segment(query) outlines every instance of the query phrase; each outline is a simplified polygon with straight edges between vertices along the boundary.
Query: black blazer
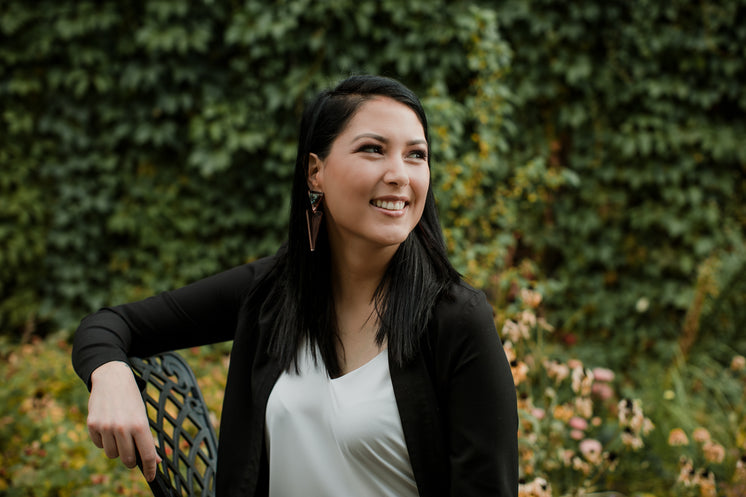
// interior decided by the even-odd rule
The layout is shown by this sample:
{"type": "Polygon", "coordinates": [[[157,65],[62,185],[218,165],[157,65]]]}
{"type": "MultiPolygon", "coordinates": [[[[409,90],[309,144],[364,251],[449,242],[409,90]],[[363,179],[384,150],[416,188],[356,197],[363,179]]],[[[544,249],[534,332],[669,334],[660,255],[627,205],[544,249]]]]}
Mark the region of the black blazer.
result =
{"type": "MultiPolygon", "coordinates": [[[[416,357],[402,368],[390,361],[390,373],[415,480],[421,497],[518,496],[517,411],[515,389],[509,365],[494,326],[492,310],[483,294],[462,282],[437,303],[416,357]]],[[[83,319],[74,337],[73,366],[90,389],[90,375],[97,367],[111,360],[126,361],[128,356],[147,356],[164,351],[233,340],[219,436],[217,483],[217,497],[267,496],[268,490],[268,465],[264,443],[264,422],[267,399],[282,370],[266,352],[273,316],[260,312],[266,293],[264,277],[275,263],[272,256],[138,302],[103,309],[83,319]]]]}

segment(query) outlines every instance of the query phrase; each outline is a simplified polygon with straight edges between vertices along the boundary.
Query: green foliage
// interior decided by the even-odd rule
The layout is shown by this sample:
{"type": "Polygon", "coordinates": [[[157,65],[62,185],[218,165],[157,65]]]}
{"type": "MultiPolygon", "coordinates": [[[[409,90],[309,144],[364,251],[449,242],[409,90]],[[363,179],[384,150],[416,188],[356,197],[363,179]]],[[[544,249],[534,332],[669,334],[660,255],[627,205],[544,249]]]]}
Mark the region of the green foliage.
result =
{"type": "MultiPolygon", "coordinates": [[[[707,357],[696,357],[687,362],[681,358],[671,365],[645,361],[649,380],[637,388],[609,369],[598,369],[602,357],[582,363],[566,350],[546,338],[553,328],[544,320],[538,292],[522,289],[507,313],[497,319],[514,371],[519,398],[521,469],[526,493],[539,488],[544,478],[556,495],[575,495],[592,489],[622,492],[626,495],[669,495],[679,479],[679,462],[683,456],[692,461],[697,471],[704,468],[714,475],[722,496],[740,496],[746,485],[746,472],[738,466],[746,439],[746,358],[734,355],[729,368],[707,357]],[[629,416],[619,416],[622,398],[641,399],[643,404],[634,403],[629,416]],[[688,436],[687,444],[672,442],[671,430],[682,429],[688,436]],[[712,444],[695,441],[704,426],[712,444]],[[651,432],[646,417],[656,426],[651,432]]],[[[152,495],[138,470],[128,470],[118,461],[110,460],[90,442],[85,424],[87,391],[70,367],[70,344],[64,332],[23,345],[13,345],[8,337],[0,337],[0,473],[0,495],[11,497],[84,497],[121,495],[142,496],[152,495]]],[[[213,346],[180,351],[194,371],[210,412],[220,419],[230,343],[213,346]]]]}
{"type": "Polygon", "coordinates": [[[656,430],[650,438],[650,468],[669,479],[676,479],[675,495],[691,495],[694,490],[701,495],[698,475],[707,474],[717,482],[718,495],[732,496],[741,495],[746,487],[746,468],[744,464],[744,444],[746,440],[746,357],[735,354],[726,344],[715,345],[706,340],[705,344],[718,355],[730,354],[726,367],[719,361],[701,354],[686,360],[681,355],[671,364],[646,363],[647,379],[640,383],[646,404],[652,407],[650,416],[656,420],[656,430]],[[681,458],[666,456],[673,451],[677,451],[681,458]]]}
{"type": "Polygon", "coordinates": [[[5,319],[0,318],[0,325],[5,322],[17,327],[33,322],[41,298],[39,284],[42,274],[41,268],[45,250],[44,232],[40,227],[45,225],[49,214],[44,205],[43,187],[36,183],[34,178],[38,173],[38,168],[24,157],[16,144],[9,144],[8,148],[0,148],[0,193],[0,239],[2,243],[0,250],[0,316],[4,315],[5,319]]]}
{"type": "Polygon", "coordinates": [[[680,353],[672,364],[643,358],[641,381],[633,382],[606,366],[603,354],[588,354],[589,360],[581,361],[574,354],[588,347],[583,344],[572,350],[548,338],[557,331],[545,318],[541,294],[525,285],[525,278],[511,277],[516,296],[503,313],[498,313],[496,320],[511,367],[518,395],[519,431],[519,464],[522,480],[520,492],[528,496],[574,496],[620,492],[624,495],[740,496],[746,488],[746,357],[738,354],[726,342],[715,346],[706,340],[705,346],[721,359],[727,357],[727,364],[702,354],[686,359],[680,353]]]}
{"type": "MultiPolygon", "coordinates": [[[[698,322],[700,335],[704,338],[709,355],[723,364],[727,364],[733,353],[746,354],[746,336],[743,332],[743,326],[746,321],[746,278],[742,278],[746,271],[746,246],[739,250],[716,252],[700,266],[700,274],[709,269],[709,284],[706,288],[701,317],[698,322]]],[[[692,350],[692,355],[696,354],[696,350],[692,350]]],[[[701,291],[700,284],[697,288],[701,291]]]]}
{"type": "MultiPolygon", "coordinates": [[[[296,129],[303,102],[320,89],[354,72],[379,73],[398,77],[439,109],[432,114],[448,120],[443,126],[454,133],[448,144],[434,143],[435,154],[450,157],[450,167],[479,149],[469,138],[480,127],[499,138],[496,127],[475,120],[477,107],[488,101],[488,120],[496,119],[492,94],[504,92],[496,76],[504,67],[506,50],[497,35],[495,13],[466,3],[438,2],[309,2],[161,2],[5,2],[0,31],[2,132],[0,147],[3,168],[1,230],[13,236],[1,249],[0,325],[5,332],[39,320],[67,327],[98,306],[140,298],[273,252],[285,236],[289,186],[295,153],[296,129]]],[[[434,173],[439,184],[447,173],[434,173]]]]}
{"type": "MultiPolygon", "coordinates": [[[[730,258],[735,253],[743,261],[745,227],[746,153],[740,137],[746,136],[746,97],[742,83],[746,78],[744,13],[746,1],[706,2],[693,7],[690,2],[623,1],[601,2],[589,0],[577,2],[515,0],[501,3],[497,10],[503,36],[515,52],[507,82],[513,93],[515,133],[511,141],[511,156],[516,165],[539,156],[556,175],[571,173],[574,180],[554,192],[543,217],[523,217],[516,227],[542,273],[551,283],[547,303],[561,328],[607,345],[610,339],[617,347],[607,347],[609,359],[619,365],[640,351],[651,350],[670,360],[670,344],[683,329],[683,317],[693,304],[698,267],[711,256],[730,258]]],[[[719,294],[721,308],[736,309],[743,298],[722,280],[719,294]]],[[[737,318],[741,329],[745,318],[740,311],[737,318]]]]}
{"type": "Polygon", "coordinates": [[[501,322],[503,344],[511,367],[518,395],[519,431],[519,456],[522,494],[533,496],[551,495],[578,496],[601,490],[637,491],[651,488],[625,485],[627,475],[640,476],[640,462],[646,439],[656,427],[643,411],[640,401],[635,398],[621,398],[615,373],[611,370],[584,363],[576,358],[566,358],[562,350],[548,343],[545,336],[553,332],[553,328],[540,313],[541,294],[524,287],[511,312],[501,322]]]}
{"type": "Polygon", "coordinates": [[[746,99],[740,82],[746,80],[744,0],[721,3],[658,2],[522,0],[493,3],[473,1],[248,1],[27,2],[8,0],[0,20],[0,236],[0,330],[33,330],[35,322],[66,327],[101,305],[140,298],[273,252],[284,238],[299,112],[311,94],[353,72],[393,75],[421,94],[432,125],[433,178],[449,250],[458,269],[502,303],[511,302],[510,276],[519,273],[545,290],[547,310],[563,338],[593,340],[612,365],[649,351],[670,360],[681,335],[698,339],[725,331],[734,339],[746,320],[743,309],[746,211],[746,151],[738,141],[746,132],[746,99]],[[714,273],[704,294],[697,276],[711,267],[714,273]]]}
{"type": "MultiPolygon", "coordinates": [[[[615,471],[601,464],[590,468],[601,487],[666,493],[674,489],[680,454],[699,467],[709,461],[699,445],[671,448],[666,437],[679,426],[692,438],[695,427],[713,425],[712,438],[727,448],[725,460],[710,467],[729,495],[739,495],[736,460],[744,455],[743,369],[723,369],[735,357],[746,355],[746,206],[745,92],[746,0],[724,2],[559,0],[449,1],[298,0],[229,2],[165,0],[122,2],[0,1],[0,334],[32,332],[36,326],[68,327],[99,306],[140,298],[273,252],[284,238],[298,121],[304,100],[350,73],[378,73],[398,78],[421,95],[431,123],[432,175],[449,249],[457,267],[496,302],[498,321],[530,319],[526,306],[557,326],[544,341],[519,343],[515,365],[529,365],[529,375],[548,376],[541,354],[568,366],[570,353],[588,366],[607,366],[619,372],[614,394],[640,398],[656,426],[640,451],[628,451],[615,471]],[[545,294],[542,307],[535,309],[519,290],[528,286],[545,294]],[[569,353],[560,346],[562,341],[579,344],[569,353]]],[[[140,475],[108,460],[87,441],[84,418],[85,392],[69,369],[66,336],[14,347],[0,340],[0,495],[149,495],[140,475]]],[[[587,462],[560,409],[577,395],[564,383],[557,398],[545,398],[538,378],[520,384],[524,428],[540,428],[538,451],[522,462],[525,476],[556,476],[555,489],[591,487],[579,477],[586,465],[565,472],[563,454],[587,462]]],[[[219,415],[227,351],[221,348],[189,353],[210,407],[219,415]]],[[[619,443],[613,405],[594,399],[593,417],[602,419],[586,433],[605,443],[619,443]]]]}
{"type": "Polygon", "coordinates": [[[149,490],[138,474],[126,475],[124,466],[110,461],[89,441],[85,421],[86,390],[73,372],[69,362],[70,348],[64,336],[52,336],[46,341],[38,341],[19,347],[10,346],[6,339],[0,340],[0,379],[3,383],[0,396],[0,494],[10,497],[41,496],[72,496],[87,497],[118,494],[117,489],[132,487],[133,495],[149,496],[149,490]]]}
{"type": "MultiPolygon", "coordinates": [[[[31,343],[20,346],[11,345],[7,337],[0,338],[0,381],[4,382],[0,394],[0,495],[11,497],[37,496],[42,497],[90,497],[124,495],[147,497],[152,494],[139,470],[128,470],[120,462],[107,459],[103,451],[95,447],[89,439],[86,424],[87,391],[70,366],[71,349],[65,334],[55,334],[44,340],[36,339],[31,343]]],[[[227,349],[225,344],[182,352],[194,370],[208,406],[217,419],[220,415],[227,368],[227,349]]]]}

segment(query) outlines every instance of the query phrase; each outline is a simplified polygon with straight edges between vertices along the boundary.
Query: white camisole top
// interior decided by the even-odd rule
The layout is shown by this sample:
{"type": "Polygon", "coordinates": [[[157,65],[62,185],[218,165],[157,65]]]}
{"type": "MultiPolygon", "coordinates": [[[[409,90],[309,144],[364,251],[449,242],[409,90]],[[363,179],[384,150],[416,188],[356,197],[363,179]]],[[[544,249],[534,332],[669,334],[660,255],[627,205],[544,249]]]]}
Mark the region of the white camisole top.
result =
{"type": "Polygon", "coordinates": [[[389,372],[387,350],[383,351],[363,366],[338,378],[330,379],[319,354],[315,365],[309,348],[305,347],[299,358],[300,375],[293,370],[281,374],[268,399],[265,428],[270,472],[269,497],[365,497],[369,496],[416,497],[418,493],[409,458],[389,372]]]}

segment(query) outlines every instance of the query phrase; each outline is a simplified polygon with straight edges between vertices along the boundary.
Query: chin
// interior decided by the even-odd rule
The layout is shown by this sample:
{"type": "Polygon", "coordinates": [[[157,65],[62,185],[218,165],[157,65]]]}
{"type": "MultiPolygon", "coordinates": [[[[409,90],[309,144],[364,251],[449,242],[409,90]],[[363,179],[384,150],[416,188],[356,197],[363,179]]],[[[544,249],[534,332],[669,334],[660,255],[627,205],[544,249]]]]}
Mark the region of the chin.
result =
{"type": "Polygon", "coordinates": [[[408,236],[410,232],[404,233],[399,233],[381,237],[377,240],[380,245],[384,247],[397,246],[404,242],[408,236]]]}

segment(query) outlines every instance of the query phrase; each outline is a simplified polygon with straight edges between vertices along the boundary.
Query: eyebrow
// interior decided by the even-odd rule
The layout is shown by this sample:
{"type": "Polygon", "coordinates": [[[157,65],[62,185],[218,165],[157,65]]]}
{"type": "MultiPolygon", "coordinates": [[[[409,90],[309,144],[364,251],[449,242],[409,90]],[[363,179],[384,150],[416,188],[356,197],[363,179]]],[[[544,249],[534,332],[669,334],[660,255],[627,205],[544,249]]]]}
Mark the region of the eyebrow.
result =
{"type": "MultiPolygon", "coordinates": [[[[363,133],[353,138],[352,143],[364,138],[371,138],[384,143],[388,143],[389,141],[388,139],[380,135],[373,133],[363,133]]],[[[416,140],[411,140],[406,143],[407,146],[418,145],[420,144],[427,145],[427,141],[424,139],[414,139],[416,140]]]]}

